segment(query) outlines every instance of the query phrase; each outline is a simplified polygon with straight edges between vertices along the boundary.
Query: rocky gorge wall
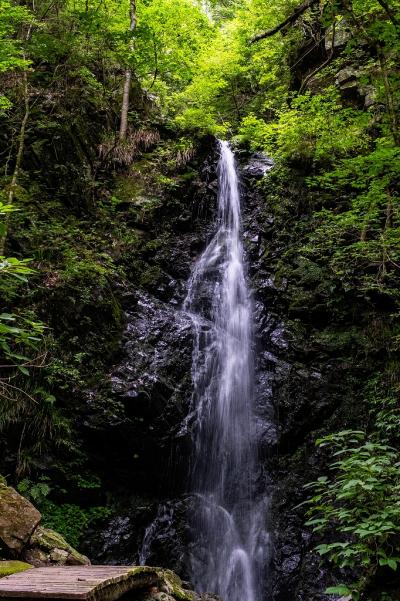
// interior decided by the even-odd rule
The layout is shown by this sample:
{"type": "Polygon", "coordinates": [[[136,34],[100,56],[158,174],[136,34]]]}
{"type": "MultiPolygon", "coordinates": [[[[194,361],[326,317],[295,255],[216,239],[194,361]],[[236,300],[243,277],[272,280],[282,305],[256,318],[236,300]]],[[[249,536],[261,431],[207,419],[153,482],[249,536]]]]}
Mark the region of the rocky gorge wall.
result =
{"type": "MultiPolygon", "coordinates": [[[[139,155],[130,167],[115,175],[104,194],[102,214],[78,213],[57,204],[57,211],[65,215],[65,233],[45,231],[50,244],[41,265],[42,287],[24,302],[36,308],[52,329],[55,342],[56,369],[50,381],[62,418],[68,422],[70,442],[63,445],[52,443],[31,460],[30,478],[48,478],[51,488],[47,510],[53,527],[57,508],[82,520],[78,547],[96,563],[137,563],[140,552],[147,563],[173,569],[185,579],[187,575],[187,553],[195,542],[186,520],[186,508],[196,501],[184,492],[190,452],[190,436],[181,430],[191,393],[190,375],[192,344],[191,323],[180,310],[191,268],[213,230],[217,191],[215,139],[209,137],[196,142],[195,150],[181,165],[164,166],[175,141],[166,137],[139,155]],[[92,507],[103,509],[92,522],[85,518],[92,507]],[[73,269],[65,264],[71,249],[76,257],[73,269]],[[55,236],[59,238],[57,252],[52,251],[55,236]]],[[[370,350],[367,331],[391,309],[377,302],[355,297],[351,290],[343,291],[321,261],[312,263],[300,251],[312,228],[313,195],[304,184],[304,173],[298,168],[269,170],[269,160],[238,148],[243,198],[244,237],[255,310],[256,352],[256,404],[263,444],[260,452],[264,470],[260,486],[271,498],[269,518],[274,550],[268,577],[273,601],[321,599],[323,590],[334,577],[311,551],[318,541],[304,525],[304,509],[296,508],[307,496],[302,486],[322,473],[326,460],[322,451],[313,448],[317,434],[360,423],[360,382],[384,361],[384,341],[370,350]]],[[[19,438],[15,427],[2,432],[2,473],[10,474],[16,466],[19,438]]],[[[41,220],[30,223],[27,234],[14,229],[9,246],[36,253],[41,220]]]]}
{"type": "MultiPolygon", "coordinates": [[[[304,526],[304,510],[294,508],[306,498],[302,486],[320,472],[325,457],[313,447],[313,432],[336,420],[339,424],[353,419],[353,409],[346,414],[346,405],[350,406],[357,374],[332,345],[316,339],[326,328],[335,331],[335,326],[318,301],[314,305],[303,295],[318,296],[321,282],[307,273],[307,267],[288,264],[287,276],[281,263],[282,255],[299,241],[293,222],[299,219],[307,222],[307,192],[300,174],[274,174],[268,159],[238,149],[237,154],[241,167],[245,243],[254,298],[256,342],[256,407],[263,441],[260,459],[265,466],[261,488],[271,497],[270,520],[274,543],[273,564],[269,573],[272,598],[278,600],[320,598],[328,580],[318,557],[310,552],[317,541],[304,526]],[[296,206],[298,215],[286,211],[296,206]],[[313,313],[323,313],[315,319],[313,313]]],[[[126,487],[121,515],[111,519],[105,529],[92,533],[83,548],[99,561],[136,561],[142,544],[145,562],[170,567],[186,578],[187,551],[194,542],[185,518],[187,507],[196,501],[185,494],[184,481],[190,454],[190,441],[181,428],[190,397],[190,375],[192,340],[190,321],[178,310],[185,296],[185,286],[192,264],[212,231],[216,197],[215,148],[200,167],[200,185],[193,198],[189,216],[169,214],[169,218],[181,228],[159,246],[151,259],[162,273],[157,283],[129,295],[126,303],[127,319],[121,361],[113,368],[111,378],[114,398],[123,404],[130,420],[141,419],[130,453],[136,453],[146,475],[135,475],[134,489],[154,483],[152,504],[140,508],[134,497],[129,503],[126,487]],[[151,526],[145,538],[144,526],[151,526]]],[[[116,466],[121,465],[118,455],[123,452],[114,448],[116,466]]],[[[109,437],[109,425],[104,423],[104,439],[109,437]]]]}

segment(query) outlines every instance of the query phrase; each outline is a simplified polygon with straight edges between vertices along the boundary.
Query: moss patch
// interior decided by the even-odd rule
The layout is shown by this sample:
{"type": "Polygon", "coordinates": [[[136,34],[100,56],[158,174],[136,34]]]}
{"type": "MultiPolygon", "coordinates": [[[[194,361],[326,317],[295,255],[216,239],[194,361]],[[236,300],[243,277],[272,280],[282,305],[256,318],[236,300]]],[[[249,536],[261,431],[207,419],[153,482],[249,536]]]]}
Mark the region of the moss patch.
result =
{"type": "Polygon", "coordinates": [[[169,590],[171,595],[176,599],[182,601],[194,601],[195,596],[194,596],[193,592],[186,590],[183,588],[181,579],[172,571],[167,569],[144,566],[134,566],[130,572],[132,574],[142,576],[146,574],[155,574],[160,581],[161,582],[166,585],[169,590]]]}
{"type": "Polygon", "coordinates": [[[75,565],[85,565],[89,563],[87,558],[74,549],[71,545],[69,545],[62,535],[50,529],[39,526],[31,537],[30,541],[31,547],[37,547],[47,552],[51,552],[55,550],[61,550],[67,552],[75,565]]]}
{"type": "Polygon", "coordinates": [[[19,561],[0,561],[0,578],[1,578],[17,573],[25,571],[34,567],[30,564],[19,561]]]}

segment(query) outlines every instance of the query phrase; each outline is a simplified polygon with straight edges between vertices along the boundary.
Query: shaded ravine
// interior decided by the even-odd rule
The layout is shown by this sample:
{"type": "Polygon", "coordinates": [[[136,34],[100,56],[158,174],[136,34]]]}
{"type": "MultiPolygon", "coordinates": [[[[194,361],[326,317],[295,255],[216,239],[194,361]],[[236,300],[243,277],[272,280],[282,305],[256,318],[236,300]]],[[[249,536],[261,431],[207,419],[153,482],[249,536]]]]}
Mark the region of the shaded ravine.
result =
{"type": "Polygon", "coordinates": [[[257,476],[257,437],[253,412],[253,396],[254,372],[252,350],[252,302],[246,280],[244,254],[241,239],[241,217],[239,185],[234,156],[227,142],[220,142],[218,210],[217,231],[194,267],[183,308],[191,317],[195,334],[192,369],[193,393],[191,410],[184,427],[192,432],[193,452],[190,479],[190,491],[199,497],[197,507],[190,519],[197,539],[196,549],[202,551],[191,554],[191,574],[196,590],[215,592],[227,601],[257,601],[261,596],[264,567],[267,563],[268,535],[265,529],[265,499],[255,499],[255,487],[257,476]]]}

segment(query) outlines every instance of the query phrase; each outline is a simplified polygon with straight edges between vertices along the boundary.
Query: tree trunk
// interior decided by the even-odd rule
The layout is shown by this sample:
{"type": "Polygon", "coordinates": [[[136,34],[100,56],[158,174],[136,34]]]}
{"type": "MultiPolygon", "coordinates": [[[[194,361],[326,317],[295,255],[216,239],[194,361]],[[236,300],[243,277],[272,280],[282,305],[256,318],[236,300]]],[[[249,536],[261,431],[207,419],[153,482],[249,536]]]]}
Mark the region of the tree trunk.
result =
{"type": "MultiPolygon", "coordinates": [[[[130,89],[132,77],[132,69],[128,67],[125,71],[125,75],[121,115],[119,137],[120,141],[122,141],[126,138],[128,123],[128,115],[129,105],[130,89]]],[[[130,24],[131,40],[129,45],[129,49],[131,53],[134,51],[134,42],[133,35],[136,28],[136,0],[130,0],[130,24]]]]}
{"type": "Polygon", "coordinates": [[[400,145],[400,136],[396,102],[394,98],[392,87],[389,80],[386,58],[384,51],[381,47],[378,47],[378,53],[382,77],[384,85],[386,105],[389,121],[390,128],[395,145],[400,145]]]}
{"type": "MultiPolygon", "coordinates": [[[[18,137],[18,144],[16,158],[8,196],[8,204],[13,205],[20,170],[25,146],[25,138],[26,128],[30,112],[29,93],[28,78],[26,68],[23,72],[23,86],[24,108],[24,113],[18,137]]],[[[6,213],[4,221],[4,226],[0,240],[0,255],[4,256],[5,245],[7,236],[9,216],[6,213]]]]}

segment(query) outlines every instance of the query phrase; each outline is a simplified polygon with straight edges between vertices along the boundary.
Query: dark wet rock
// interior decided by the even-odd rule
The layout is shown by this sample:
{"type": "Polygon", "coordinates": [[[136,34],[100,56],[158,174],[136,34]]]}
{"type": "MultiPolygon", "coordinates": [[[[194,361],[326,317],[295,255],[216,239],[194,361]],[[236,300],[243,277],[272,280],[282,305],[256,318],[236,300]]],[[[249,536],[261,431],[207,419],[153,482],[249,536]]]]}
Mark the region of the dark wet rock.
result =
{"type": "Polygon", "coordinates": [[[299,567],[301,560],[301,558],[299,554],[295,553],[284,560],[282,564],[281,569],[284,575],[288,575],[294,572],[299,567]]]}
{"type": "Polygon", "coordinates": [[[193,495],[183,495],[180,497],[160,503],[157,513],[149,524],[143,537],[141,549],[141,562],[146,564],[157,563],[168,565],[182,577],[188,579],[190,575],[189,570],[190,544],[194,540],[188,520],[189,510],[192,511],[196,505],[197,501],[193,495]]]}
{"type": "Polygon", "coordinates": [[[145,294],[138,293],[136,307],[127,314],[127,327],[125,332],[124,359],[113,371],[111,378],[112,390],[125,405],[128,415],[143,415],[148,413],[155,417],[164,411],[168,405],[173,405],[173,410],[179,410],[183,417],[187,408],[184,403],[187,393],[187,376],[190,371],[192,338],[192,324],[190,318],[184,313],[145,294]]]}
{"type": "MultiPolygon", "coordinates": [[[[165,303],[145,292],[136,291],[130,298],[131,309],[126,313],[126,324],[119,362],[112,369],[110,376],[110,385],[91,391],[87,398],[87,404],[81,426],[98,469],[103,469],[105,481],[118,482],[129,490],[148,491],[155,495],[163,482],[169,462],[177,444],[175,440],[181,424],[188,411],[188,404],[190,400],[190,375],[192,344],[192,324],[190,318],[172,303],[165,303]],[[109,464],[114,465],[110,473],[109,464]]],[[[180,456],[185,454],[185,438],[179,438],[180,456]]],[[[177,459],[177,474],[179,470],[179,453],[177,459]]]]}
{"type": "Polygon", "coordinates": [[[266,173],[272,169],[274,165],[273,159],[262,153],[254,153],[248,160],[241,168],[241,171],[244,176],[254,178],[259,178],[263,177],[266,173]]]}
{"type": "MultiPolygon", "coordinates": [[[[141,538],[140,533],[144,526],[140,527],[140,521],[137,516],[137,511],[132,510],[131,515],[121,515],[113,517],[106,522],[102,527],[91,529],[87,532],[86,540],[83,544],[83,550],[90,549],[95,559],[95,563],[99,564],[120,565],[129,565],[137,562],[137,550],[140,544],[141,538]],[[137,519],[132,519],[134,515],[137,519]]],[[[147,520],[150,513],[149,511],[145,518],[147,520]]]]}

